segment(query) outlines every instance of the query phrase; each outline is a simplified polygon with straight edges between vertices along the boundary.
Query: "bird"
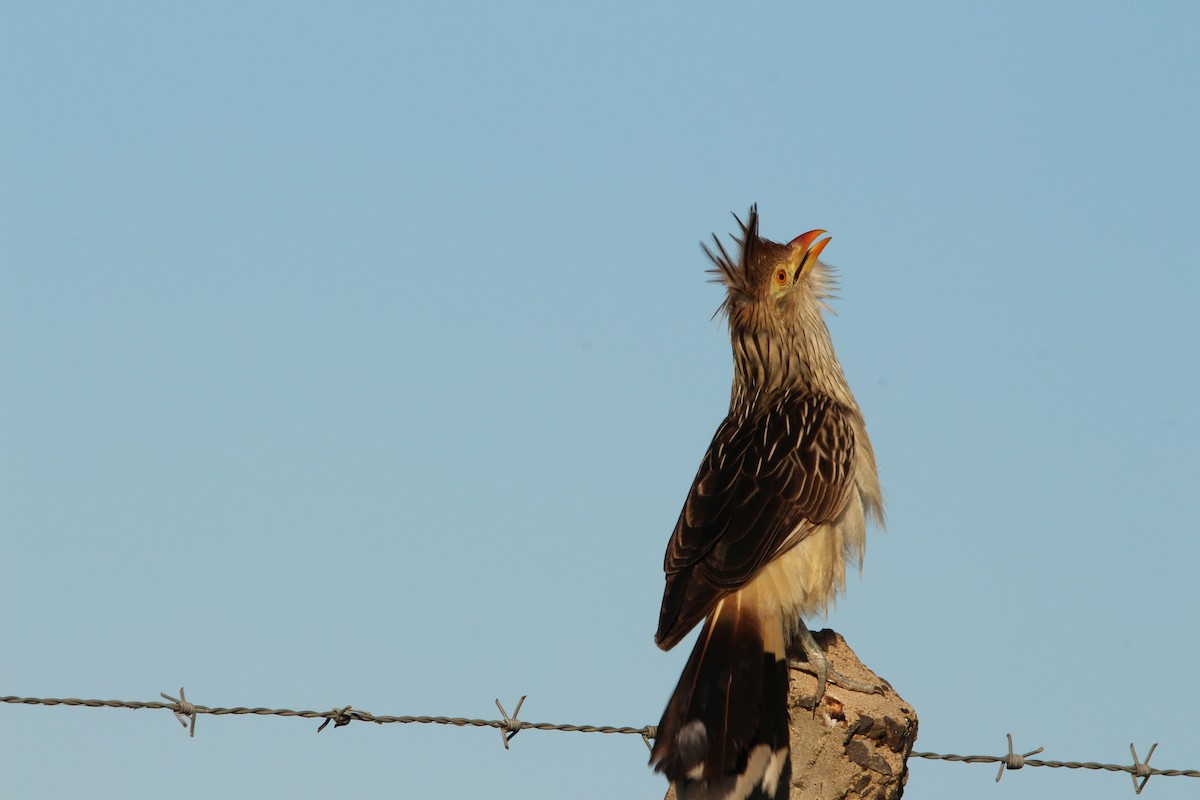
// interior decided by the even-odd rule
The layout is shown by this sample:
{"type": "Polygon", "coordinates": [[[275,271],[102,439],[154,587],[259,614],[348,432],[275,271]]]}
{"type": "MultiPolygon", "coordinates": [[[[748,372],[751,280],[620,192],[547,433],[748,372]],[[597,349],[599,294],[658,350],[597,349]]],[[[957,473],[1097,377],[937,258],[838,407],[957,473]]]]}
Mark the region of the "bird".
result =
{"type": "Polygon", "coordinates": [[[788,693],[790,667],[798,667],[797,645],[818,677],[817,695],[800,703],[815,710],[828,680],[866,692],[879,688],[847,681],[831,669],[803,620],[824,612],[844,588],[847,563],[862,564],[868,521],[884,526],[883,502],[875,456],[861,412],[837,358],[824,317],[836,283],[834,270],[819,259],[831,239],[824,230],[810,230],[785,244],[761,238],[756,204],[739,224],[736,259],[714,233],[712,246],[700,244],[712,265],[713,281],[724,285],[725,297],[717,311],[728,323],[734,366],[729,408],[701,462],[667,546],[664,561],[665,583],[655,643],[669,651],[702,621],[698,638],[655,732],[650,764],[674,784],[679,799],[788,798],[791,784],[788,693]]]}

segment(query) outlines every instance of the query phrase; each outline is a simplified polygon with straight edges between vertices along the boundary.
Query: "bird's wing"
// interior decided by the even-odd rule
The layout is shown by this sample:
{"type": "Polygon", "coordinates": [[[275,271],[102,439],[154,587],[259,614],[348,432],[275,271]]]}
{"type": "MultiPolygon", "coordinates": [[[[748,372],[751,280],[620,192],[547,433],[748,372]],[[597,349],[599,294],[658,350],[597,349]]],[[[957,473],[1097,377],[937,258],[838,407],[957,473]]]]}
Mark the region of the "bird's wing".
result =
{"type": "Polygon", "coordinates": [[[836,518],[847,500],[854,476],[855,438],[850,411],[830,398],[814,395],[787,398],[753,415],[730,414],[718,429],[701,464],[671,538],[665,557],[666,584],[656,641],[665,648],[672,646],[706,615],[719,598],[745,585],[765,564],[800,541],[812,526],[836,518]]]}

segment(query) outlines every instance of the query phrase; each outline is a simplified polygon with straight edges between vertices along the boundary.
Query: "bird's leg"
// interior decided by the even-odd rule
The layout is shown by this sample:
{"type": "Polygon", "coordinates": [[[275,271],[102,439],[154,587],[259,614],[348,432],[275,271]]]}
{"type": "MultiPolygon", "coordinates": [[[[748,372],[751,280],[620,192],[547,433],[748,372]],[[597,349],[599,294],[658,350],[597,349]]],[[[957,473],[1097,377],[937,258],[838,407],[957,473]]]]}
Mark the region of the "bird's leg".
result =
{"type": "Polygon", "coordinates": [[[796,640],[804,652],[805,660],[794,658],[788,658],[788,667],[815,675],[818,683],[816,693],[812,696],[800,699],[797,704],[804,708],[815,710],[825,695],[827,683],[832,683],[848,690],[870,694],[883,693],[884,685],[864,683],[847,678],[831,668],[827,658],[808,628],[800,621],[798,625],[796,640]]]}

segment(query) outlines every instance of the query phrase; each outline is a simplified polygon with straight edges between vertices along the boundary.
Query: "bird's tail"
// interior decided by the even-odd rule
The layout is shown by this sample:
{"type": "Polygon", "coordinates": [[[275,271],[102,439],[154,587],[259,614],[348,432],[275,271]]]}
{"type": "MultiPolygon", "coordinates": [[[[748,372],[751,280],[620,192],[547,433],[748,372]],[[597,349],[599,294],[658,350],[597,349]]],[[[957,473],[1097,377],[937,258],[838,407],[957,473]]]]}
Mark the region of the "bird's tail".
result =
{"type": "Polygon", "coordinates": [[[679,799],[700,798],[787,800],[790,789],[789,719],[787,703],[788,675],[782,620],[767,619],[738,592],[724,598],[709,615],[657,729],[650,762],[675,784],[679,799]]]}

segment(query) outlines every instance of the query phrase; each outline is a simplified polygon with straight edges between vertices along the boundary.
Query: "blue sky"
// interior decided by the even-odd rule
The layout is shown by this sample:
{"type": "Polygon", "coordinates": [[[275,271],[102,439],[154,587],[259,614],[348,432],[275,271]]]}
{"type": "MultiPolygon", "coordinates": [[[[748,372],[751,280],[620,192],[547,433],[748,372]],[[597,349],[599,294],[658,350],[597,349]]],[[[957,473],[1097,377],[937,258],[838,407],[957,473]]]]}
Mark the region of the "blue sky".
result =
{"type": "MultiPolygon", "coordinates": [[[[617,4],[9,3],[0,8],[0,389],[0,694],[149,700],[183,685],[195,703],[495,718],[494,697],[532,721],[642,726],[656,722],[691,645],[663,655],[654,646],[663,550],[690,481],[728,400],[730,353],[697,242],[758,201],[765,236],[785,240],[817,226],[834,235],[825,257],[843,276],[831,331],[879,452],[890,528],[871,537],[864,569],[827,621],[918,710],[922,751],[1002,753],[1005,733],[1048,758],[1126,763],[1131,740],[1160,767],[1200,768],[1194,675],[1200,551],[1189,497],[1200,481],[1196,226],[1200,203],[1199,8],[1192,4],[617,4]]],[[[0,795],[15,797],[318,797],[359,792],[446,797],[661,797],[639,738],[524,731],[505,753],[494,730],[354,725],[314,736],[316,724],[281,718],[201,718],[191,741],[166,712],[0,706],[0,795]]],[[[993,786],[991,767],[914,761],[908,791],[923,798],[1127,798],[1127,775],[1026,769],[993,786]]],[[[1157,800],[1195,796],[1195,779],[1153,778],[1146,792],[1157,800]]]]}

